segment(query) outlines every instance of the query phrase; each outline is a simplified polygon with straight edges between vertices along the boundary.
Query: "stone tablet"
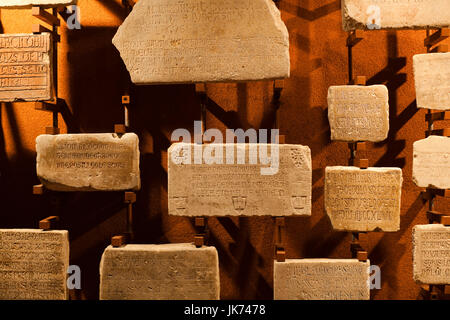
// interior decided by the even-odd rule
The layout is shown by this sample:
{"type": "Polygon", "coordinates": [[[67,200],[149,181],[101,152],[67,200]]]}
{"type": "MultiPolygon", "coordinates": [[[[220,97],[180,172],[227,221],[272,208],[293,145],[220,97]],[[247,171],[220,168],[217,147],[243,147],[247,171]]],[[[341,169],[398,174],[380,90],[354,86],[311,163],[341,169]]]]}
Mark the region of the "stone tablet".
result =
{"type": "Polygon", "coordinates": [[[165,244],[161,245],[127,245],[119,248],[107,247],[102,257],[100,265],[100,300],[218,300],[220,296],[220,287],[218,253],[214,247],[207,247],[197,248],[192,244],[165,244]]]}
{"type": "Polygon", "coordinates": [[[30,229],[0,229],[0,300],[64,300],[68,299],[68,291],[66,283],[67,273],[69,265],[69,248],[68,231],[46,231],[30,229]]]}
{"type": "Polygon", "coordinates": [[[356,259],[288,259],[284,262],[274,262],[274,300],[370,300],[370,261],[361,262],[356,259]]]}
{"type": "Polygon", "coordinates": [[[421,140],[414,142],[413,175],[413,180],[417,186],[424,188],[450,189],[450,137],[434,136],[430,136],[426,139],[421,140]]]}
{"type": "Polygon", "coordinates": [[[440,110],[450,110],[450,53],[430,53],[426,54],[421,54],[413,56],[413,62],[415,82],[417,106],[420,108],[440,110]]]}
{"type": "Polygon", "coordinates": [[[169,214],[183,216],[311,216],[311,194],[312,176],[311,155],[309,147],[298,145],[244,144],[217,144],[199,145],[180,143],[171,146],[169,150],[168,179],[169,214]],[[218,155],[222,154],[224,158],[222,164],[196,160],[197,153],[203,153],[204,159],[207,154],[214,153],[218,155]],[[269,161],[261,160],[267,152],[273,158],[269,161]],[[274,169],[269,172],[264,171],[270,166],[274,169]]]}
{"type": "Polygon", "coordinates": [[[365,86],[359,86],[349,85],[347,86],[333,86],[328,89],[328,115],[331,131],[331,140],[346,141],[346,142],[367,141],[378,142],[387,139],[389,128],[389,100],[387,87],[383,85],[365,86]]]}
{"type": "Polygon", "coordinates": [[[334,230],[360,232],[377,231],[394,232],[400,230],[400,212],[402,181],[402,170],[399,168],[374,168],[362,169],[355,167],[341,167],[327,167],[325,174],[325,208],[333,226],[334,230]]]}
{"type": "Polygon", "coordinates": [[[0,3],[0,8],[25,8],[33,6],[49,7],[64,6],[78,3],[77,2],[77,0],[1,0],[0,3]]]}
{"type": "Polygon", "coordinates": [[[132,82],[139,85],[177,83],[214,82],[242,81],[286,78],[290,75],[289,37],[287,29],[280,17],[280,12],[276,7],[272,0],[217,0],[213,1],[195,0],[140,0],[119,29],[113,40],[113,44],[117,47],[131,76],[132,82]]]}
{"type": "Polygon", "coordinates": [[[428,27],[434,28],[447,27],[450,25],[450,2],[447,0],[342,0],[342,5],[343,27],[345,31],[349,31],[357,29],[425,29],[428,27]]]}
{"type": "Polygon", "coordinates": [[[53,55],[51,41],[51,35],[47,33],[40,34],[6,34],[0,35],[0,102],[28,101],[44,101],[53,99],[53,74],[52,65],[53,55]]]}
{"type": "Polygon", "coordinates": [[[137,135],[133,133],[128,133],[121,136],[110,133],[106,134],[79,134],[41,135],[36,140],[37,162],[37,175],[46,188],[57,191],[109,191],[136,190],[140,189],[139,152],[139,141],[137,135]]]}
{"type": "Polygon", "coordinates": [[[434,284],[439,285],[450,284],[450,227],[446,227],[438,224],[432,224],[428,225],[415,225],[413,231],[413,275],[416,282],[424,284],[434,284]]]}

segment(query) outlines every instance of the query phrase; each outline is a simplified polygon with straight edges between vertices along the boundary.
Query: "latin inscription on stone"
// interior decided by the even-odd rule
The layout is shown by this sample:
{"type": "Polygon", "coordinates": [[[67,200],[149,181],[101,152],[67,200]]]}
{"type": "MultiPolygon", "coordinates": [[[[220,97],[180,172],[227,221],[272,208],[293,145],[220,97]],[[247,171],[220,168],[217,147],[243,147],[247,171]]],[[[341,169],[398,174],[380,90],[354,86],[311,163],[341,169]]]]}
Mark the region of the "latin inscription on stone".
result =
{"type": "Polygon", "coordinates": [[[191,244],[166,244],[162,245],[127,245],[119,248],[107,247],[102,257],[100,267],[100,300],[218,300],[220,296],[220,288],[218,254],[214,247],[207,247],[197,248],[191,244]]]}
{"type": "Polygon", "coordinates": [[[64,5],[66,6],[72,4],[76,4],[78,0],[1,0],[0,3],[0,8],[17,8],[15,7],[22,8],[34,6],[51,7],[52,7],[64,5]]]}
{"type": "Polygon", "coordinates": [[[345,141],[349,142],[360,141],[367,141],[378,142],[386,139],[389,131],[389,116],[388,89],[383,85],[376,85],[374,86],[333,86],[329,88],[328,95],[328,114],[331,130],[331,140],[345,141]]]}
{"type": "Polygon", "coordinates": [[[68,292],[66,282],[67,272],[69,264],[69,243],[67,231],[47,231],[28,229],[2,229],[0,232],[0,300],[63,300],[68,299],[68,292]]]}
{"type": "Polygon", "coordinates": [[[130,133],[119,136],[115,134],[75,134],[53,135],[41,135],[36,139],[37,161],[37,174],[42,183],[50,190],[61,191],[107,191],[136,190],[140,188],[139,158],[139,143],[137,135],[130,133]]]}
{"type": "Polygon", "coordinates": [[[369,280],[370,272],[370,261],[362,262],[355,259],[305,259],[289,260],[289,259],[284,262],[274,262],[274,300],[370,300],[370,284],[369,280]]]}
{"type": "Polygon", "coordinates": [[[402,180],[402,172],[400,168],[376,168],[360,169],[356,167],[327,167],[325,175],[325,208],[328,215],[335,230],[346,231],[364,232],[371,231],[398,231],[400,227],[400,211],[402,180]]]}

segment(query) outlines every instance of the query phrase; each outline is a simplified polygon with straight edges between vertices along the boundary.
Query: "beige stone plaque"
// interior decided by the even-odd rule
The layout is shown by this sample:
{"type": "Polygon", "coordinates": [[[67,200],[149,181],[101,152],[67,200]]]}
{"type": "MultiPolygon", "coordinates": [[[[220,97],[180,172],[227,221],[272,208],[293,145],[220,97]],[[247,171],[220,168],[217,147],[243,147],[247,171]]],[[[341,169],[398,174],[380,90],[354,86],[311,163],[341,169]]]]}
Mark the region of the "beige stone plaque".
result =
{"type": "Polygon", "coordinates": [[[37,174],[42,183],[50,190],[61,191],[107,191],[136,190],[140,188],[139,156],[139,141],[137,135],[133,133],[128,133],[121,136],[110,133],[103,134],[79,134],[41,135],[36,140],[37,162],[37,174]]]}
{"type": "Polygon", "coordinates": [[[64,6],[73,4],[77,4],[77,0],[1,0],[0,3],[0,8],[25,8],[33,6],[50,7],[54,7],[63,5],[64,6]]]}
{"type": "Polygon", "coordinates": [[[356,259],[288,259],[284,262],[274,262],[274,300],[370,300],[370,261],[361,262],[356,259]]]}
{"type": "Polygon", "coordinates": [[[413,180],[417,186],[424,188],[450,189],[450,137],[434,136],[430,136],[426,139],[421,140],[414,142],[413,175],[413,180]]]}
{"type": "Polygon", "coordinates": [[[289,35],[278,10],[272,0],[218,0],[214,1],[194,0],[140,0],[119,29],[113,40],[113,44],[117,47],[134,83],[142,85],[151,84],[242,81],[287,78],[290,73],[289,44],[289,35]]]}
{"type": "Polygon", "coordinates": [[[328,215],[335,230],[360,232],[377,231],[393,232],[400,230],[400,213],[402,180],[402,172],[400,168],[374,168],[362,169],[355,167],[327,167],[325,175],[325,208],[328,215]]]}
{"type": "Polygon", "coordinates": [[[414,280],[419,283],[426,284],[450,284],[450,227],[446,227],[438,224],[431,224],[429,225],[415,225],[413,231],[413,270],[414,280]]]}
{"type": "Polygon", "coordinates": [[[169,214],[183,216],[274,216],[311,215],[311,194],[312,176],[311,155],[309,147],[298,145],[246,144],[215,144],[199,145],[179,143],[171,146],[169,150],[168,181],[169,207],[169,214]],[[206,160],[211,153],[223,158],[219,163],[206,160]],[[264,157],[267,152],[267,162],[264,157]]]}
{"type": "Polygon", "coordinates": [[[328,95],[328,115],[331,131],[331,140],[346,141],[346,142],[365,141],[379,142],[387,139],[389,128],[389,100],[387,87],[383,85],[365,86],[359,86],[350,85],[346,86],[333,86],[329,88],[328,95]]]}
{"type": "MultiPolygon", "coordinates": [[[[426,54],[421,54],[413,56],[413,62],[415,82],[417,106],[420,108],[440,110],[450,110],[450,53],[430,53],[426,54]]],[[[450,1],[448,3],[450,7],[450,1]]]]}
{"type": "Polygon", "coordinates": [[[51,35],[47,33],[40,34],[6,34],[0,35],[0,102],[27,101],[44,101],[53,99],[53,78],[52,61],[53,57],[51,41],[51,35]]]}
{"type": "Polygon", "coordinates": [[[67,231],[46,231],[30,229],[0,229],[0,300],[63,300],[68,299],[68,292],[66,282],[67,274],[69,263],[69,243],[67,231]]]}
{"type": "Polygon", "coordinates": [[[107,247],[103,254],[100,265],[100,300],[218,300],[220,296],[220,287],[218,253],[214,247],[207,247],[197,248],[192,244],[165,244],[161,245],[127,245],[119,248],[107,247]]]}
{"type": "Polygon", "coordinates": [[[450,24],[450,2],[447,0],[342,0],[342,5],[343,27],[345,31],[360,29],[425,29],[428,27],[448,27],[450,24]]]}

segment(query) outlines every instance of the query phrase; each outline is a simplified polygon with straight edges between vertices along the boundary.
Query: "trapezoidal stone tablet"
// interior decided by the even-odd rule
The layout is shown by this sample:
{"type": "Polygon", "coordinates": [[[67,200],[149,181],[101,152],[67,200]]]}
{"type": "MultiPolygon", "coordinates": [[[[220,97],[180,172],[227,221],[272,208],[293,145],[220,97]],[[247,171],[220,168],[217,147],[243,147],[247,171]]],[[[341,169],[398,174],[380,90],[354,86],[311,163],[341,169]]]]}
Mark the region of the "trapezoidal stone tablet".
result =
{"type": "Polygon", "coordinates": [[[196,144],[176,143],[169,148],[168,181],[169,207],[169,214],[181,216],[311,216],[311,193],[312,177],[311,154],[309,147],[297,145],[259,144],[196,144]]]}
{"type": "Polygon", "coordinates": [[[218,300],[220,296],[220,287],[218,253],[214,247],[205,247],[197,248],[192,244],[139,245],[135,244],[116,248],[110,246],[105,249],[100,264],[100,300],[218,300]]]}
{"type": "Polygon", "coordinates": [[[281,19],[280,12],[271,0],[218,0],[214,1],[194,0],[140,0],[134,7],[131,13],[120,27],[112,42],[119,51],[131,76],[132,82],[139,85],[181,83],[243,81],[288,78],[290,73],[289,42],[288,30],[281,19]]]}
{"type": "Polygon", "coordinates": [[[68,231],[44,231],[36,229],[0,229],[0,300],[64,300],[68,299],[68,291],[66,282],[69,263],[69,248],[68,231]]]}
{"type": "Polygon", "coordinates": [[[325,174],[325,208],[334,230],[361,232],[375,231],[394,232],[400,230],[400,213],[402,180],[402,172],[400,168],[374,168],[362,169],[355,167],[346,167],[338,166],[336,167],[327,167],[325,174]]]}
{"type": "Polygon", "coordinates": [[[0,8],[27,8],[32,6],[51,7],[61,6],[65,6],[78,3],[77,2],[77,0],[1,0],[0,3],[0,8]]]}
{"type": "Polygon", "coordinates": [[[128,133],[121,136],[111,133],[103,134],[77,134],[41,135],[36,140],[37,162],[37,175],[46,188],[56,191],[107,191],[138,190],[140,186],[139,155],[139,141],[137,135],[133,133],[128,133]]]}

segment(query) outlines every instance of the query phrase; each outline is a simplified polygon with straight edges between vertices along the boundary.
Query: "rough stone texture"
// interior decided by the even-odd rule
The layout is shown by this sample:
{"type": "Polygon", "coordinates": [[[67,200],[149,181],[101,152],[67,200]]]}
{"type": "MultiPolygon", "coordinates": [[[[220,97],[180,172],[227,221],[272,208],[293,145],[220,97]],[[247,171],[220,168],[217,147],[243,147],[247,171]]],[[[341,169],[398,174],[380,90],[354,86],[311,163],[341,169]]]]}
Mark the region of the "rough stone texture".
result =
{"type": "Polygon", "coordinates": [[[119,248],[107,247],[102,257],[100,265],[100,300],[218,300],[220,296],[220,287],[218,253],[214,247],[207,247],[197,248],[191,244],[165,244],[161,245],[127,245],[119,248]]]}
{"type": "Polygon", "coordinates": [[[305,259],[289,260],[289,259],[284,262],[274,262],[274,300],[370,300],[370,261],[361,262],[356,259],[305,259]]]}
{"type": "Polygon", "coordinates": [[[446,227],[438,224],[432,224],[428,225],[415,225],[413,231],[413,275],[416,282],[424,284],[450,284],[450,227],[446,227]]]}
{"type": "Polygon", "coordinates": [[[345,31],[349,31],[357,29],[368,29],[368,25],[375,24],[382,29],[424,29],[427,27],[448,27],[450,24],[450,2],[447,0],[421,0],[417,1],[407,0],[342,0],[342,11],[343,27],[345,31]],[[380,20],[378,22],[376,12],[378,11],[380,20]]]}
{"type": "MultiPolygon", "coordinates": [[[[441,110],[450,110],[450,53],[430,53],[426,54],[421,54],[413,56],[413,62],[415,83],[417,104],[418,108],[441,110]]],[[[450,1],[448,3],[450,7],[450,1]]]]}
{"type": "Polygon", "coordinates": [[[203,82],[221,82],[272,79],[289,77],[290,71],[289,46],[289,35],[278,10],[272,0],[218,0],[214,1],[194,0],[140,0],[119,29],[113,40],[113,44],[118,48],[131,76],[132,81],[137,84],[184,83],[203,82]]]}
{"type": "Polygon", "coordinates": [[[168,172],[169,214],[184,216],[260,216],[264,215],[273,216],[311,215],[311,193],[312,177],[311,154],[309,147],[297,145],[229,144],[213,144],[205,145],[183,144],[173,144],[169,150],[169,159],[168,172]],[[278,173],[271,175],[261,175],[261,168],[266,168],[271,165],[262,165],[260,161],[250,164],[248,158],[259,157],[261,150],[266,150],[266,145],[270,156],[272,147],[279,147],[279,162],[278,173]],[[194,164],[193,158],[197,148],[205,154],[210,147],[223,151],[224,159],[229,156],[233,164],[202,164],[194,164]],[[191,159],[191,164],[182,163],[178,164],[173,161],[174,157],[178,158],[191,159]],[[245,151],[245,164],[238,164],[237,157],[245,151]],[[230,147],[234,151],[234,155],[229,152],[230,147]]]}
{"type": "Polygon", "coordinates": [[[76,4],[78,0],[1,0],[0,3],[0,8],[25,8],[33,6],[52,7],[61,6],[61,5],[65,6],[67,5],[76,4]]]}
{"type": "Polygon", "coordinates": [[[392,232],[400,230],[400,213],[402,182],[402,172],[400,168],[376,168],[360,169],[356,167],[327,167],[325,175],[325,208],[328,215],[335,230],[346,231],[364,232],[369,231],[378,231],[392,232]]]}
{"type": "Polygon", "coordinates": [[[434,136],[430,136],[426,139],[421,140],[414,142],[413,161],[413,180],[417,186],[424,188],[450,189],[450,137],[434,136]]]}
{"type": "Polygon", "coordinates": [[[52,60],[53,55],[51,41],[51,35],[48,33],[40,34],[6,34],[0,35],[0,101],[4,102],[23,101],[44,101],[53,99],[53,73],[52,60]]]}
{"type": "Polygon", "coordinates": [[[328,114],[331,130],[331,140],[336,140],[349,142],[360,141],[367,141],[378,142],[387,139],[389,128],[389,99],[387,87],[383,85],[365,86],[350,86],[333,86],[329,88],[328,95],[328,114]]]}
{"type": "Polygon", "coordinates": [[[128,133],[121,136],[109,134],[74,134],[52,135],[41,135],[36,140],[37,162],[37,175],[46,188],[57,191],[109,191],[132,190],[140,189],[139,154],[139,141],[137,135],[133,133],[128,133]]]}
{"type": "Polygon", "coordinates": [[[68,231],[46,231],[30,229],[0,229],[0,300],[63,300],[68,299],[68,292],[66,282],[67,272],[69,264],[69,248],[68,231]]]}

